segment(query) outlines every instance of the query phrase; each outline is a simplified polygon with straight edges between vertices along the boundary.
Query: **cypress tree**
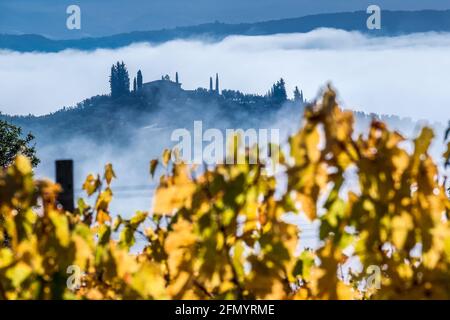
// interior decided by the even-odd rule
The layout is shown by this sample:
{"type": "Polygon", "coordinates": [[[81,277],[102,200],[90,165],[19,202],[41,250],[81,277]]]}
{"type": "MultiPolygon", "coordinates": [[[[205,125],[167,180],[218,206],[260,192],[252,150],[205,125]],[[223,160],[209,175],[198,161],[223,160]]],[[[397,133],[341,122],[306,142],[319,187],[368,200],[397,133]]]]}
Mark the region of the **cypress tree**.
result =
{"type": "Polygon", "coordinates": [[[219,77],[217,73],[216,74],[216,85],[215,89],[217,94],[219,94],[219,77]]]}
{"type": "Polygon", "coordinates": [[[272,87],[268,97],[274,105],[280,105],[284,103],[287,99],[287,94],[285,86],[285,80],[281,78],[280,80],[275,83],[272,87]]]}
{"type": "Polygon", "coordinates": [[[121,89],[122,94],[125,94],[130,92],[130,80],[128,71],[123,61],[122,60],[121,67],[121,75],[122,73],[121,82],[121,89]]]}
{"type": "Polygon", "coordinates": [[[116,65],[112,65],[111,69],[110,80],[110,84],[111,96],[113,97],[117,97],[118,95],[118,72],[117,67],[116,65]]]}
{"type": "Polygon", "coordinates": [[[297,86],[296,85],[294,92],[294,101],[297,102],[301,102],[302,98],[301,99],[301,94],[297,86]]]}
{"type": "Polygon", "coordinates": [[[284,103],[287,99],[287,94],[285,84],[285,82],[283,78],[281,78],[279,82],[279,99],[280,103],[284,103]]]}
{"type": "Polygon", "coordinates": [[[143,78],[141,70],[139,70],[137,74],[137,88],[138,90],[142,89],[143,83],[143,78]]]}
{"type": "Polygon", "coordinates": [[[130,80],[129,76],[128,71],[124,63],[125,62],[118,62],[112,66],[111,71],[110,80],[111,96],[114,98],[121,96],[130,92],[130,80]]]}

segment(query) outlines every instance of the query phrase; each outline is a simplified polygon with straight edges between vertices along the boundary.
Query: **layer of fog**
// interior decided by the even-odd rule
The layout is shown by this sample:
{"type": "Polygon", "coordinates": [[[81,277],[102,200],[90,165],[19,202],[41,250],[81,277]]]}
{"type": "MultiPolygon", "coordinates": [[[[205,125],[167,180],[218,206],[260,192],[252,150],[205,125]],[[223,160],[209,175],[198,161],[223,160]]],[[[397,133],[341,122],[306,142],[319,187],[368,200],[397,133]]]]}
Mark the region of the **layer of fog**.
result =
{"type": "Polygon", "coordinates": [[[66,106],[73,105],[85,98],[108,91],[108,75],[111,64],[117,60],[125,60],[132,75],[140,68],[143,72],[145,81],[157,79],[166,73],[172,76],[178,70],[184,88],[208,87],[210,76],[218,72],[221,78],[221,87],[238,89],[245,92],[264,94],[277,78],[285,77],[290,92],[298,84],[308,98],[313,98],[324,83],[330,80],[339,89],[344,103],[347,107],[364,111],[408,116],[417,119],[427,119],[435,121],[446,121],[450,116],[450,97],[447,92],[450,69],[450,38],[448,34],[420,34],[387,38],[372,38],[358,33],[327,29],[322,29],[304,34],[297,34],[251,37],[241,36],[228,38],[218,43],[195,41],[173,41],[157,46],[138,44],[116,50],[97,50],[93,52],[67,51],[49,54],[35,53],[0,52],[0,111],[9,114],[44,114],[66,106]]]}

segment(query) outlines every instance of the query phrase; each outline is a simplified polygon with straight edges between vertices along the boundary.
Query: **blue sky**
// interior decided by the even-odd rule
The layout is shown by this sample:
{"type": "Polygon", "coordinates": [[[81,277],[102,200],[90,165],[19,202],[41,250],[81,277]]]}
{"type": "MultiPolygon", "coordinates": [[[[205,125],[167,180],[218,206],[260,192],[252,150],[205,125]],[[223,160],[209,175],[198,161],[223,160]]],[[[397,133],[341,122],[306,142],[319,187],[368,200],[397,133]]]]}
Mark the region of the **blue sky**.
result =
{"type": "Polygon", "coordinates": [[[376,4],[385,9],[395,10],[450,9],[450,0],[310,0],[228,0],[224,1],[210,0],[0,0],[0,33],[36,33],[58,38],[88,36],[96,36],[135,31],[195,24],[216,21],[235,23],[242,22],[250,22],[291,17],[297,17],[312,14],[345,11],[365,10],[369,4],[376,4]],[[70,4],[78,4],[82,10],[82,29],[79,33],[69,32],[65,26],[66,15],[65,10],[70,4]]]}

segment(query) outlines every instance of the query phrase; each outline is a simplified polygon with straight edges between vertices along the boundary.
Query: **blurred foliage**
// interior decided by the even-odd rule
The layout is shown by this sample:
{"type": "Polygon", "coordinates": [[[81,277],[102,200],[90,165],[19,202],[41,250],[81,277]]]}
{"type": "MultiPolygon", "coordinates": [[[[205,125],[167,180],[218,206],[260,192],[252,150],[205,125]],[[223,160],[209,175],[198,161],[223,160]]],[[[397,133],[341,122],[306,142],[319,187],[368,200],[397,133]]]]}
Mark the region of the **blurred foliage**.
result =
{"type": "MultiPolygon", "coordinates": [[[[55,203],[60,187],[48,181],[34,181],[30,162],[20,155],[11,166],[0,173],[0,275],[0,298],[9,299],[450,299],[450,232],[448,218],[450,206],[443,179],[428,152],[433,136],[432,130],[425,127],[413,142],[413,152],[407,152],[402,146],[407,140],[398,133],[388,130],[383,123],[374,121],[367,134],[354,137],[352,113],[342,111],[337,105],[334,92],[328,88],[320,102],[307,107],[301,129],[290,140],[290,155],[281,154],[278,168],[282,175],[273,175],[264,164],[219,165],[211,169],[193,167],[171,160],[170,151],[165,151],[161,160],[153,160],[148,168],[152,176],[161,165],[165,173],[161,176],[152,213],[138,212],[129,220],[110,214],[109,205],[113,197],[111,185],[115,178],[112,166],[107,164],[103,177],[90,174],[82,188],[96,201],[92,207],[80,199],[75,213],[66,212],[55,203]],[[304,215],[320,224],[320,248],[299,250],[300,228],[286,221],[287,213],[304,215]],[[69,268],[74,265],[82,270],[80,286],[71,290],[69,268]],[[344,272],[343,266],[352,264],[356,260],[361,267],[344,272]],[[133,251],[138,237],[145,248],[138,252],[133,251]],[[376,270],[382,271],[373,279],[376,270]]],[[[448,162],[450,150],[443,156],[448,162]]]]}
{"type": "Polygon", "coordinates": [[[11,164],[15,158],[18,154],[22,154],[28,157],[32,163],[35,167],[39,162],[36,156],[36,151],[34,145],[30,144],[34,140],[34,136],[29,132],[23,139],[22,134],[22,129],[18,127],[0,119],[0,167],[5,167],[11,164]]]}

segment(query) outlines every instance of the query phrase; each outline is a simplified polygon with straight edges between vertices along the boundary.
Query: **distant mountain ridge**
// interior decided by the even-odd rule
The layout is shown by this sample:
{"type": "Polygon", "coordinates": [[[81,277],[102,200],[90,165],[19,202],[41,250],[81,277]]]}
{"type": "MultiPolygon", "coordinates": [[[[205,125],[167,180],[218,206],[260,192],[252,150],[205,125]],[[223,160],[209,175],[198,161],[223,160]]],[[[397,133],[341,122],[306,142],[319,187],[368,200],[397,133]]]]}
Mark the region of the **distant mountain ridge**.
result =
{"type": "Polygon", "coordinates": [[[199,25],[149,31],[139,31],[104,37],[66,40],[54,40],[38,35],[31,34],[23,35],[14,35],[0,34],[0,49],[12,50],[22,52],[58,52],[66,49],[93,50],[101,48],[115,49],[129,45],[133,43],[146,42],[157,44],[178,39],[208,39],[212,41],[218,41],[228,36],[235,35],[245,35],[252,36],[291,33],[304,33],[320,28],[333,28],[348,31],[357,31],[375,36],[391,36],[429,32],[450,32],[450,10],[441,11],[431,10],[424,10],[420,11],[382,11],[382,30],[368,30],[366,24],[369,15],[364,11],[312,15],[296,18],[276,20],[254,23],[228,24],[218,22],[199,25]]]}

